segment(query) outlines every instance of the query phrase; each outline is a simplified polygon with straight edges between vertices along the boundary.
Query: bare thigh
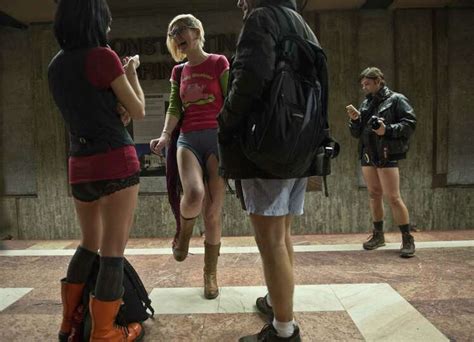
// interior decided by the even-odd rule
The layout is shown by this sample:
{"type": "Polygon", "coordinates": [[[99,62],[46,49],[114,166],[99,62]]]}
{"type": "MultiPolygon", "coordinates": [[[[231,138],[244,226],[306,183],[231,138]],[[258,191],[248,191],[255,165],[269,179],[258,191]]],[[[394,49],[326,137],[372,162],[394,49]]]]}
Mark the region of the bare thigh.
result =
{"type": "Polygon", "coordinates": [[[134,212],[137,204],[138,198],[139,185],[135,185],[116,192],[100,199],[100,210],[103,228],[101,247],[101,256],[122,256],[128,239],[131,226],[133,222],[134,212]]]}
{"type": "Polygon", "coordinates": [[[362,172],[364,180],[367,186],[370,195],[371,194],[382,194],[383,189],[380,181],[378,172],[376,167],[371,166],[363,166],[362,168],[362,172]]]}
{"type": "Polygon", "coordinates": [[[91,202],[86,202],[80,201],[74,198],[74,202],[77,215],[81,231],[82,237],[81,242],[81,246],[91,251],[96,251],[100,248],[100,244],[102,229],[102,225],[100,211],[100,207],[99,200],[91,202]]]}
{"type": "Polygon", "coordinates": [[[202,169],[196,157],[193,152],[186,148],[180,147],[177,152],[178,166],[179,173],[181,182],[183,188],[184,196],[190,196],[192,200],[197,200],[199,196],[202,200],[204,196],[204,191],[203,174],[202,169]]]}
{"type": "Polygon", "coordinates": [[[400,197],[399,176],[399,168],[395,167],[390,168],[382,168],[376,169],[382,186],[383,192],[386,196],[393,197],[400,197]]]}
{"type": "Polygon", "coordinates": [[[218,173],[218,161],[215,155],[211,155],[207,161],[206,165],[207,169],[208,177],[205,197],[204,208],[204,219],[213,218],[220,215],[221,213],[225,195],[225,184],[224,180],[218,173]]]}

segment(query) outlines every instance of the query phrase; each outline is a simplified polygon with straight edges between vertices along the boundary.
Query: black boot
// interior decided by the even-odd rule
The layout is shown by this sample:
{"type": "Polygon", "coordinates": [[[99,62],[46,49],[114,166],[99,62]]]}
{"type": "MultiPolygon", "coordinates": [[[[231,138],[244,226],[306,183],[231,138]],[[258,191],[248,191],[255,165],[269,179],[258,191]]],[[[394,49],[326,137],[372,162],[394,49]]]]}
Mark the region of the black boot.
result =
{"type": "Polygon", "coordinates": [[[376,249],[380,247],[385,246],[385,242],[384,235],[383,231],[381,230],[374,229],[372,234],[369,239],[369,240],[363,243],[363,248],[366,250],[371,250],[376,249]]]}
{"type": "Polygon", "coordinates": [[[415,252],[415,248],[414,237],[408,232],[403,232],[402,235],[402,245],[400,251],[400,257],[407,258],[413,257],[415,252]]]}

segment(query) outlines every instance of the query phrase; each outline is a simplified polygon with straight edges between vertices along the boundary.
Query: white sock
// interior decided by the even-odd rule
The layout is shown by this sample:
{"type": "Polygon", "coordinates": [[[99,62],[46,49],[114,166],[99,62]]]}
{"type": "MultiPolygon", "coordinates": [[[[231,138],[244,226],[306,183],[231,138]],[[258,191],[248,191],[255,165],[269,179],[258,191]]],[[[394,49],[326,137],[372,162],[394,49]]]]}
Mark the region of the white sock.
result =
{"type": "Polygon", "coordinates": [[[265,296],[267,305],[270,305],[268,306],[272,307],[272,303],[271,298],[269,293],[267,293],[266,298],[265,296]]]}
{"type": "Polygon", "coordinates": [[[272,322],[273,326],[276,330],[279,337],[287,338],[293,335],[295,328],[296,324],[294,320],[287,322],[281,322],[277,321],[274,317],[273,324],[272,322]]]}

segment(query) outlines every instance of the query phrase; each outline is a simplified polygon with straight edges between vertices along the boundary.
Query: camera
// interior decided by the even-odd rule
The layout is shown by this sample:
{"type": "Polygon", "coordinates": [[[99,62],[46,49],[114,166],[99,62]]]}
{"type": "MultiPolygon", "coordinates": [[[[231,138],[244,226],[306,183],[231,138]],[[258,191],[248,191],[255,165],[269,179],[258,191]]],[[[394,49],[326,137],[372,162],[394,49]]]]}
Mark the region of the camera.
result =
{"type": "Polygon", "coordinates": [[[375,116],[371,116],[371,117],[368,121],[368,125],[374,130],[376,130],[380,128],[381,124],[379,121],[380,119],[379,117],[374,115],[375,116]]]}

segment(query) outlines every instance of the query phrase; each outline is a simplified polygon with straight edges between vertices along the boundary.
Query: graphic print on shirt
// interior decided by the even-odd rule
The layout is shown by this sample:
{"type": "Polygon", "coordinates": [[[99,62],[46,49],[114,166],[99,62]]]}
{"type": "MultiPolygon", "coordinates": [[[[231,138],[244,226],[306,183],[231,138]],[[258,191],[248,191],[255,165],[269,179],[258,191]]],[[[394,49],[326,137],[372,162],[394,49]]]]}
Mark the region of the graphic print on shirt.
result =
{"type": "Polygon", "coordinates": [[[215,95],[211,92],[207,93],[207,82],[203,82],[202,78],[209,80],[213,80],[213,77],[207,74],[200,74],[192,73],[192,74],[183,78],[183,85],[186,85],[181,92],[181,96],[184,108],[187,108],[191,105],[204,105],[212,103],[216,100],[215,95]]]}

